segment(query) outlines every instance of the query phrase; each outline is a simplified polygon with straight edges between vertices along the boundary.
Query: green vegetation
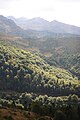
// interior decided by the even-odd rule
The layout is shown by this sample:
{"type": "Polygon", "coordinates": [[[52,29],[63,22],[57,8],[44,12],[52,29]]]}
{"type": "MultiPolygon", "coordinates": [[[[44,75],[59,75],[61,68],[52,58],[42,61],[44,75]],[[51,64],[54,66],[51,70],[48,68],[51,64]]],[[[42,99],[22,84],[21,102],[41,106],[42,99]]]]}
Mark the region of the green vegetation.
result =
{"type": "Polygon", "coordinates": [[[47,31],[37,31],[29,30],[25,31],[20,28],[14,23],[10,20],[8,20],[2,16],[1,17],[1,32],[5,33],[6,31],[6,35],[0,33],[0,120],[33,120],[80,120],[80,79],[80,36],[71,34],[55,33],[47,31]],[[6,24],[8,25],[10,29],[7,29],[6,24]],[[16,35],[18,36],[13,36],[16,35]]]}
{"type": "MultiPolygon", "coordinates": [[[[62,43],[58,37],[58,40],[56,41],[55,38],[45,40],[48,42],[44,41],[40,42],[35,39],[31,40],[28,41],[21,38],[12,37],[8,37],[6,41],[6,36],[4,36],[4,41],[2,36],[2,39],[0,42],[0,92],[1,90],[0,97],[0,109],[8,109],[6,108],[12,109],[12,107],[14,112],[17,108],[17,111],[21,110],[21,111],[25,110],[23,116],[24,114],[25,119],[29,119],[32,111],[33,112],[39,115],[38,116],[37,118],[36,116],[34,120],[48,120],[52,119],[57,120],[79,120],[80,118],[80,98],[78,97],[80,94],[80,81],[78,80],[80,75],[80,71],[79,69],[80,63],[79,46],[77,43],[77,48],[75,49],[71,46],[72,42],[68,44],[64,42],[63,41],[63,45],[61,45],[62,43]],[[31,48],[32,45],[33,47],[31,50],[32,53],[22,49],[27,49],[27,50],[31,48]],[[59,42],[59,43],[57,47],[55,42],[59,42]],[[59,46],[65,46],[60,48],[59,50],[59,46]],[[40,54],[41,51],[44,55],[40,54]],[[26,42],[28,46],[26,48],[26,42]],[[62,68],[66,68],[68,70],[66,70],[62,68]],[[46,115],[50,118],[45,117],[46,115]],[[24,44],[23,43],[22,45],[23,41],[25,41],[24,44]],[[45,46],[49,46],[47,47],[45,49],[45,46]],[[52,45],[53,47],[55,49],[52,49],[52,45]],[[39,53],[35,51],[37,51],[38,49],[39,53]],[[74,95],[69,95],[69,94],[73,94],[74,95]],[[37,47],[35,50],[35,46],[37,47]],[[70,96],[65,96],[68,95],[70,96]]],[[[16,113],[12,114],[6,115],[0,118],[3,120],[5,120],[9,119],[14,120],[15,116],[20,116],[16,113]]],[[[71,38],[67,38],[68,42],[71,38]]],[[[78,41],[79,42],[78,38],[76,38],[78,41]]],[[[76,43],[74,44],[75,43],[72,44],[76,45],[76,43]]]]}
{"type": "Polygon", "coordinates": [[[32,94],[28,93],[25,92],[25,93],[8,92],[1,92],[0,95],[0,110],[1,112],[1,108],[7,109],[11,109],[12,110],[13,107],[13,111],[11,115],[11,112],[10,111],[10,115],[6,116],[5,115],[5,119],[9,119],[12,120],[12,115],[16,116],[17,116],[17,112],[16,114],[15,109],[18,113],[19,110],[22,110],[24,112],[24,116],[28,119],[30,117],[31,113],[32,112],[36,113],[36,117],[38,114],[38,119],[35,120],[46,120],[48,119],[44,117],[47,116],[48,118],[51,117],[51,119],[54,118],[54,120],[67,120],[65,119],[69,120],[73,119],[74,120],[79,120],[80,118],[80,106],[79,101],[80,103],[80,98],[78,98],[78,96],[74,94],[73,95],[58,97],[53,97],[45,95],[39,95],[31,93],[32,94]],[[25,110],[27,111],[24,111],[25,110]]]}
{"type": "Polygon", "coordinates": [[[49,64],[54,66],[59,67],[66,69],[72,73],[74,78],[76,76],[77,76],[79,80],[80,78],[80,36],[73,35],[67,34],[59,34],[55,33],[55,34],[50,33],[48,34],[49,33],[44,34],[44,32],[38,33],[40,32],[33,32],[33,34],[29,33],[26,33],[30,35],[29,36],[28,38],[14,37],[1,34],[0,35],[0,41],[4,42],[4,41],[11,46],[13,46],[13,45],[19,48],[25,49],[32,52],[33,53],[37,52],[43,55],[39,56],[41,57],[49,64]]]}
{"type": "Polygon", "coordinates": [[[44,53],[45,57],[44,59],[51,65],[56,65],[54,66],[64,68],[66,69],[71,72],[72,72],[73,76],[77,76],[80,80],[80,46],[79,48],[80,44],[80,36],[76,36],[72,35],[70,36],[67,34],[57,34],[53,35],[55,34],[51,35],[53,34],[49,35],[51,36],[47,35],[43,37],[41,37],[34,39],[32,39],[28,42],[30,42],[29,47],[37,48],[39,52],[40,51],[43,55],[44,53]]]}
{"type": "Polygon", "coordinates": [[[44,60],[37,55],[31,54],[31,53],[21,49],[17,49],[16,47],[9,46],[2,43],[0,46],[0,85],[0,90],[9,90],[21,92],[27,91],[28,92],[40,93],[44,94],[53,95],[67,95],[71,93],[74,93],[79,94],[80,88],[80,81],[77,80],[77,78],[73,78],[72,75],[72,74],[65,70],[60,68],[52,67],[44,60]]]}

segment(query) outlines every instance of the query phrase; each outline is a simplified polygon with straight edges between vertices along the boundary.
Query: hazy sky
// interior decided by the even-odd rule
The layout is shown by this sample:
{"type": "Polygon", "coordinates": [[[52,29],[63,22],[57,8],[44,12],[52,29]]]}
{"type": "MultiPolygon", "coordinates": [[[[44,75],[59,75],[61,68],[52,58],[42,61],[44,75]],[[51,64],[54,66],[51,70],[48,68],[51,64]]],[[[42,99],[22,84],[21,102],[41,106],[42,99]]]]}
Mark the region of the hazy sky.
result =
{"type": "Polygon", "coordinates": [[[50,21],[55,20],[56,20],[66,23],[75,25],[80,26],[80,0],[0,0],[0,14],[6,16],[13,16],[18,18],[19,17],[24,17],[22,16],[29,18],[37,17],[41,17],[50,21]]]}

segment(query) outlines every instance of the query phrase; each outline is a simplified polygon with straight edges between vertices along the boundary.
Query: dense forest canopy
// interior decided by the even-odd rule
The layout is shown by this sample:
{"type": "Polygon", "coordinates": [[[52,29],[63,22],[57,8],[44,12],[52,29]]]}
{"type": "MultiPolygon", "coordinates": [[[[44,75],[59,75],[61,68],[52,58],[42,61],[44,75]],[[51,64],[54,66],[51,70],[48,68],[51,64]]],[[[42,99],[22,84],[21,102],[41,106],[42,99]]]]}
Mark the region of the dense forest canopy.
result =
{"type": "Polygon", "coordinates": [[[74,93],[79,94],[80,86],[80,82],[77,77],[73,77],[73,75],[69,72],[64,69],[59,68],[54,66],[51,66],[37,54],[36,55],[32,54],[31,53],[21,49],[16,49],[18,48],[7,45],[2,43],[4,42],[1,42],[0,49],[0,85],[1,83],[0,89],[3,90],[16,90],[21,92],[23,91],[39,93],[45,94],[46,93],[52,95],[62,95],[66,94],[66,95],[70,93],[74,93]]]}

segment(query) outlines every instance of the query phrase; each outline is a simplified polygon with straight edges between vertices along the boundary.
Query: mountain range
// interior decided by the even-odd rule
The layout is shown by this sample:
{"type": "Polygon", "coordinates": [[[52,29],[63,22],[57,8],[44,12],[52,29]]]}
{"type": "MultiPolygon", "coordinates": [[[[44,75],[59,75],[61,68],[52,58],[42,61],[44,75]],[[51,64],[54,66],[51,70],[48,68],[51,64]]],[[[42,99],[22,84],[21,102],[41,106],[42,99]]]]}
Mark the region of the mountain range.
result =
{"type": "Polygon", "coordinates": [[[43,34],[44,35],[47,31],[47,35],[49,32],[49,34],[58,33],[65,34],[63,33],[68,34],[73,34],[80,35],[80,27],[75,26],[62,23],[55,20],[51,22],[45,20],[41,18],[33,18],[33,19],[19,18],[17,19],[13,17],[8,16],[10,17],[5,17],[1,15],[0,16],[0,33],[2,33],[14,35],[25,37],[29,36],[30,33],[30,37],[32,34],[32,36],[38,33],[39,31],[39,34],[43,34]]]}
{"type": "Polygon", "coordinates": [[[17,19],[11,16],[6,17],[9,19],[11,19],[20,27],[25,30],[30,30],[43,31],[47,31],[57,33],[65,33],[76,34],[80,35],[80,27],[79,27],[72,25],[67,24],[54,20],[50,22],[42,18],[38,17],[30,19],[25,18],[21,17],[23,18],[19,18],[17,19]]]}

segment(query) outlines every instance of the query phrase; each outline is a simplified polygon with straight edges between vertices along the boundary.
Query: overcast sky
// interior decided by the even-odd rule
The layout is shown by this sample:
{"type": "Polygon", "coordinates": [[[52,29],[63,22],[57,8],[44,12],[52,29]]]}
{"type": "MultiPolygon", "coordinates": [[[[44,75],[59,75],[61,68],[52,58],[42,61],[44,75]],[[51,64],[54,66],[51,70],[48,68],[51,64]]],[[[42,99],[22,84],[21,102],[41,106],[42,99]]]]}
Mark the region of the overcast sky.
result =
{"type": "Polygon", "coordinates": [[[51,21],[56,20],[66,23],[74,25],[80,26],[80,0],[0,0],[0,14],[6,16],[13,16],[18,18],[19,17],[23,17],[23,16],[27,18],[40,17],[41,17],[47,20],[51,21]]]}

